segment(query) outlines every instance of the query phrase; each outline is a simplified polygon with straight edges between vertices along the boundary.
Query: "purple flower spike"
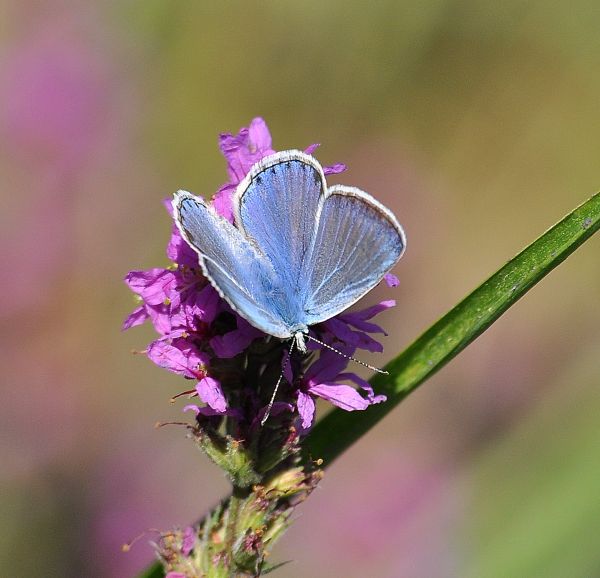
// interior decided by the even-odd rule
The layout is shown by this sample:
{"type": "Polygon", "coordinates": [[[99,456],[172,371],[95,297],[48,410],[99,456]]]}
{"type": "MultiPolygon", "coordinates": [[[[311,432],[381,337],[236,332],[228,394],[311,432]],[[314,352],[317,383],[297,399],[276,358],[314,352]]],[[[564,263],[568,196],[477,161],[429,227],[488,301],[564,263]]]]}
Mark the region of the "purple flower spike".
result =
{"type": "MultiPolygon", "coordinates": [[[[306,343],[312,356],[303,358],[296,351],[290,360],[286,351],[289,347],[264,334],[230,308],[202,272],[198,255],[182,237],[177,227],[173,225],[166,251],[171,266],[131,272],[125,278],[126,285],[137,295],[138,305],[124,321],[123,329],[129,329],[150,320],[159,335],[146,349],[147,357],[158,366],[196,382],[195,391],[203,405],[187,404],[183,410],[195,412],[200,424],[200,417],[226,416],[237,421],[236,427],[247,434],[257,431],[267,410],[268,396],[275,384],[269,382],[278,371],[283,371],[285,380],[270,411],[271,416],[281,415],[281,423],[290,423],[284,413],[297,411],[297,426],[305,433],[315,421],[316,398],[322,398],[347,411],[364,410],[370,405],[385,400],[385,396],[375,394],[369,383],[347,369],[348,359],[312,341],[306,343]],[[249,366],[255,368],[256,376],[248,377],[249,366]]],[[[256,162],[273,153],[271,134],[264,120],[258,117],[236,134],[222,133],[219,138],[219,146],[227,162],[228,180],[213,197],[212,204],[216,212],[233,223],[232,197],[237,187],[256,162]]],[[[381,352],[384,347],[372,336],[387,333],[371,319],[396,304],[392,299],[362,310],[343,313],[311,328],[312,335],[350,357],[358,349],[381,352]]],[[[344,164],[338,163],[323,168],[325,175],[337,174],[347,169],[344,164]]],[[[398,286],[398,279],[389,272],[384,278],[389,287],[398,286]]],[[[315,143],[305,148],[305,153],[313,154],[319,145],[315,143]]],[[[171,199],[163,201],[168,213],[173,216],[171,199]]],[[[178,576],[178,572],[171,572],[171,578],[178,576]]]]}

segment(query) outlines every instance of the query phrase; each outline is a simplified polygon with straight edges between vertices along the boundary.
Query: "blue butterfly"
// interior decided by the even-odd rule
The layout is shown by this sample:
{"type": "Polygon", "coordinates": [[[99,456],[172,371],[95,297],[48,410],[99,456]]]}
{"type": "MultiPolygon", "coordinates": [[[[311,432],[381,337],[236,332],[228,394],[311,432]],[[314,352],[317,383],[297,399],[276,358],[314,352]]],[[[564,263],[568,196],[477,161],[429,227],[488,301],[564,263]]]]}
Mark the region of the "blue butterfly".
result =
{"type": "Polygon", "coordinates": [[[184,191],[177,191],[173,200],[175,221],[184,239],[199,254],[199,262],[205,275],[218,292],[234,310],[263,332],[282,339],[292,339],[300,351],[306,352],[305,338],[311,326],[327,320],[347,309],[377,285],[403,254],[406,244],[405,234],[392,212],[366,193],[356,188],[337,185],[328,188],[321,165],[311,156],[295,150],[271,154],[254,165],[237,189],[233,199],[235,226],[217,214],[204,200],[184,191]]]}

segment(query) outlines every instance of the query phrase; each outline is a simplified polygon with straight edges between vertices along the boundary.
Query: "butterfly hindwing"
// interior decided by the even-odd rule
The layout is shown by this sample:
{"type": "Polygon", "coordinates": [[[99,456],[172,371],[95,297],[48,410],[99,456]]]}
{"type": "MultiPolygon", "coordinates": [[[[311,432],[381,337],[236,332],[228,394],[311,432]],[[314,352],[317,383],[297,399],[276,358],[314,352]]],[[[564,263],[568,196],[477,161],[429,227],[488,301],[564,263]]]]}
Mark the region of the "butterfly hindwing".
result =
{"type": "Polygon", "coordinates": [[[365,192],[351,187],[335,186],[330,188],[321,205],[314,240],[306,259],[303,274],[303,282],[306,292],[303,308],[307,325],[311,325],[331,318],[349,307],[377,285],[402,255],[406,244],[404,232],[391,212],[365,192]]]}

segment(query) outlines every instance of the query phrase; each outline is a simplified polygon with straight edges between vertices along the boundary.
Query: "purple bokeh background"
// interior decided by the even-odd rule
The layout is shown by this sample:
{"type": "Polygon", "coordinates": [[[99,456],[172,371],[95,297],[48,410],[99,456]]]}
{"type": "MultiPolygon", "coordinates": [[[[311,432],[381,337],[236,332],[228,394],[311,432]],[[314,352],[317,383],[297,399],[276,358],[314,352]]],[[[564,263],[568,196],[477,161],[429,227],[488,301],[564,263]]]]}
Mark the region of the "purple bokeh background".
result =
{"type": "MultiPolygon", "coordinates": [[[[152,530],[126,554],[119,547],[143,531],[190,523],[227,492],[227,482],[175,426],[153,429],[156,421],[181,420],[183,403],[168,403],[183,382],[132,353],[153,339],[149,327],[120,333],[121,321],[135,305],[121,279],[128,270],[162,266],[171,225],[160,201],[180,187],[209,196],[226,180],[226,167],[216,147],[219,132],[234,132],[258,114],[267,118],[277,150],[323,144],[314,154],[326,165],[343,159],[349,170],[329,180],[364,188],[394,210],[409,235],[408,252],[396,269],[399,288],[378,288],[361,306],[394,297],[399,305],[377,319],[388,330],[384,354],[364,358],[381,366],[493,271],[598,187],[598,70],[597,13],[583,1],[567,8],[467,2],[461,9],[446,1],[364,7],[360,2],[333,2],[313,10],[272,2],[233,7],[148,2],[92,4],[66,1],[43,4],[28,2],[8,3],[0,38],[0,172],[2,176],[2,356],[0,555],[11,562],[11,576],[128,578],[150,561],[152,530]]],[[[600,267],[596,238],[557,270],[488,332],[331,467],[271,559],[296,561],[280,569],[279,576],[373,576],[416,578],[438,576],[590,576],[600,563],[595,491],[600,478],[597,428],[600,267]]]]}

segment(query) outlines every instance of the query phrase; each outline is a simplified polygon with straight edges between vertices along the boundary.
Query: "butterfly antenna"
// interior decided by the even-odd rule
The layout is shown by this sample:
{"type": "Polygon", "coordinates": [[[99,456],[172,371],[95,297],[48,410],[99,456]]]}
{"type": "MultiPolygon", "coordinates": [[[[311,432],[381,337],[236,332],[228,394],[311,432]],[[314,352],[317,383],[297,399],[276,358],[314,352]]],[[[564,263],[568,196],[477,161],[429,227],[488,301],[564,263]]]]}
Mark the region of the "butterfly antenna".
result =
{"type": "Polygon", "coordinates": [[[353,361],[373,371],[377,372],[381,374],[388,374],[388,372],[359,360],[351,356],[345,354],[337,349],[318,339],[306,334],[305,337],[334,352],[349,360],[353,361]]]}
{"type": "Polygon", "coordinates": [[[279,387],[284,376],[285,369],[287,368],[287,364],[289,364],[291,359],[291,355],[296,345],[296,337],[294,337],[291,344],[289,351],[288,356],[277,381],[272,395],[266,410],[265,414],[261,420],[261,426],[264,426],[269,416],[273,406],[279,387]]]}

